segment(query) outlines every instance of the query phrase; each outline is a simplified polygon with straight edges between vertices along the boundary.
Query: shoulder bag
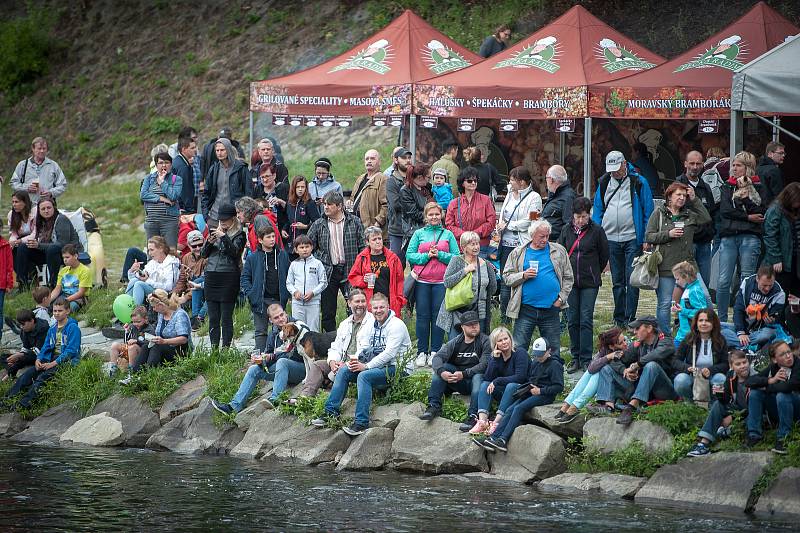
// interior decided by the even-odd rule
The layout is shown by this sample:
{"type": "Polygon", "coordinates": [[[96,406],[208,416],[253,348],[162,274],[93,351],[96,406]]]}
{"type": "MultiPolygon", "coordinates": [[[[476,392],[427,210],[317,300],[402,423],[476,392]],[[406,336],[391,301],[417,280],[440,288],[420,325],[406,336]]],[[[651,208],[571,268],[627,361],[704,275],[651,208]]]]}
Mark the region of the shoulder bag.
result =
{"type": "Polygon", "coordinates": [[[694,402],[709,402],[710,398],[709,379],[703,376],[701,370],[696,367],[696,354],[697,348],[695,342],[692,348],[692,365],[695,369],[693,380],[692,394],[694,402]]]}
{"type": "MultiPolygon", "coordinates": [[[[631,287],[642,289],[656,290],[659,283],[658,267],[662,260],[662,256],[660,252],[660,245],[656,245],[655,251],[649,252],[644,252],[633,261],[633,269],[629,280],[631,287]]],[[[663,227],[663,214],[659,209],[659,232],[663,227]]]]}
{"type": "MultiPolygon", "coordinates": [[[[414,273],[413,267],[404,279],[403,294],[406,300],[408,308],[413,308],[415,304],[415,288],[418,277],[430,265],[431,261],[429,261],[422,269],[418,275],[415,271],[414,273]]],[[[442,228],[434,241],[434,246],[438,243],[444,230],[442,228]]]]}

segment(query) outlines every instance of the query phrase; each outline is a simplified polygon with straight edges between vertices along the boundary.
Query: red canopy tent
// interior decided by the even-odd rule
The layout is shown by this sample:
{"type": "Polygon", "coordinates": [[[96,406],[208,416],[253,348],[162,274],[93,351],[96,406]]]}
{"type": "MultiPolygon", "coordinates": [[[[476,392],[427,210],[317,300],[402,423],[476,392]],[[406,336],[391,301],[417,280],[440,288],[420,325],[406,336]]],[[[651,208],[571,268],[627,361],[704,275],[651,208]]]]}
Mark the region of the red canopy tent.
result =
{"type": "Polygon", "coordinates": [[[411,10],[406,10],[382,30],[363,41],[347,52],[314,67],[282,77],[250,83],[251,133],[252,129],[252,112],[265,112],[287,116],[284,123],[331,126],[338,123],[337,115],[386,115],[405,115],[411,113],[411,90],[414,82],[463,68],[479,62],[482,58],[463,47],[435,29],[411,10]]]}
{"type": "Polygon", "coordinates": [[[649,69],[663,62],[663,58],[647,50],[595,17],[582,6],[575,6],[551,23],[510,48],[475,66],[414,84],[414,110],[416,114],[451,117],[531,119],[584,118],[587,111],[587,85],[628,76],[633,72],[649,69]]]}
{"type": "MultiPolygon", "coordinates": [[[[414,110],[415,114],[445,117],[532,119],[583,118],[587,116],[588,85],[627,76],[634,72],[646,70],[664,62],[663,58],[651,52],[601,21],[581,6],[575,6],[551,23],[510,48],[474,66],[415,84],[414,89],[414,110]]],[[[588,143],[583,149],[588,152],[588,143]]]]}
{"type": "Polygon", "coordinates": [[[781,43],[789,36],[797,34],[799,29],[763,2],[759,2],[749,12],[726,28],[688,51],[656,68],[620,80],[590,85],[589,116],[596,117],[651,119],[717,119],[730,117],[730,98],[733,73],[740,67],[781,43]]]}

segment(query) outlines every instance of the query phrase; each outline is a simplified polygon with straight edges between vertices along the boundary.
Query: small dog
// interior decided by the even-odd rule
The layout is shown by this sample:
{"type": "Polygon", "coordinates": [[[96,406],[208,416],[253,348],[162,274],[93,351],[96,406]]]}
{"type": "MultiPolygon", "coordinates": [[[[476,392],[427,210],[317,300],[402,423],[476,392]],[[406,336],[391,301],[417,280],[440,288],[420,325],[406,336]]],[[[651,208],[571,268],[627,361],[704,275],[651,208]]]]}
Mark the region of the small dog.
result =
{"type": "Polygon", "coordinates": [[[282,326],[280,336],[283,341],[283,345],[276,350],[287,353],[295,349],[302,356],[311,360],[323,360],[327,358],[328,351],[336,336],[335,332],[318,333],[310,330],[306,324],[300,321],[289,322],[282,326]]]}

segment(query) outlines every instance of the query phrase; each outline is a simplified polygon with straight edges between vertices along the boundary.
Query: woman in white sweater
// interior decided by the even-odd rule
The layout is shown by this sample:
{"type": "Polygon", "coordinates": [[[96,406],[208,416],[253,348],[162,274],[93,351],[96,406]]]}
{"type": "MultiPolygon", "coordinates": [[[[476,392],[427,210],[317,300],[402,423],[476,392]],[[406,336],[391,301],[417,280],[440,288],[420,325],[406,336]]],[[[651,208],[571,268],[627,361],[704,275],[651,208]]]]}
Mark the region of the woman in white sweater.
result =
{"type": "MultiPolygon", "coordinates": [[[[506,261],[512,250],[516,247],[530,242],[528,231],[531,221],[539,218],[542,210],[542,200],[534,185],[529,171],[524,167],[519,166],[512,169],[509,173],[509,192],[505,198],[496,226],[496,231],[500,234],[501,242],[499,257],[500,271],[504,270],[506,261]]],[[[506,310],[510,296],[510,288],[501,282],[500,293],[501,302],[500,313],[504,323],[510,322],[506,315],[506,310]]]]}
{"type": "Polygon", "coordinates": [[[148,241],[147,248],[150,259],[144,267],[139,261],[134,262],[128,273],[129,281],[126,292],[133,297],[136,305],[141,305],[147,296],[156,289],[163,289],[168,293],[172,291],[178,279],[180,270],[180,261],[174,256],[170,254],[170,247],[162,236],[153,236],[148,241]]]}

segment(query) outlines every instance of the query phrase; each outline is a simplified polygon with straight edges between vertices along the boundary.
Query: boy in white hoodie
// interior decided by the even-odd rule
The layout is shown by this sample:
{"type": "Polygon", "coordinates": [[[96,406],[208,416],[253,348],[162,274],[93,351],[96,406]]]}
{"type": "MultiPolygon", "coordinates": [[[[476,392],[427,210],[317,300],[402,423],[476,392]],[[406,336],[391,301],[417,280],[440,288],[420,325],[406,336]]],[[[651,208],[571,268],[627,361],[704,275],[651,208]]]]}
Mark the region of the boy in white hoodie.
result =
{"type": "Polygon", "coordinates": [[[305,235],[300,235],[293,242],[294,249],[299,257],[290,264],[285,287],[292,296],[291,313],[294,318],[303,322],[314,332],[320,332],[321,295],[328,283],[325,269],[321,261],[312,255],[313,245],[311,240],[305,235]]]}

